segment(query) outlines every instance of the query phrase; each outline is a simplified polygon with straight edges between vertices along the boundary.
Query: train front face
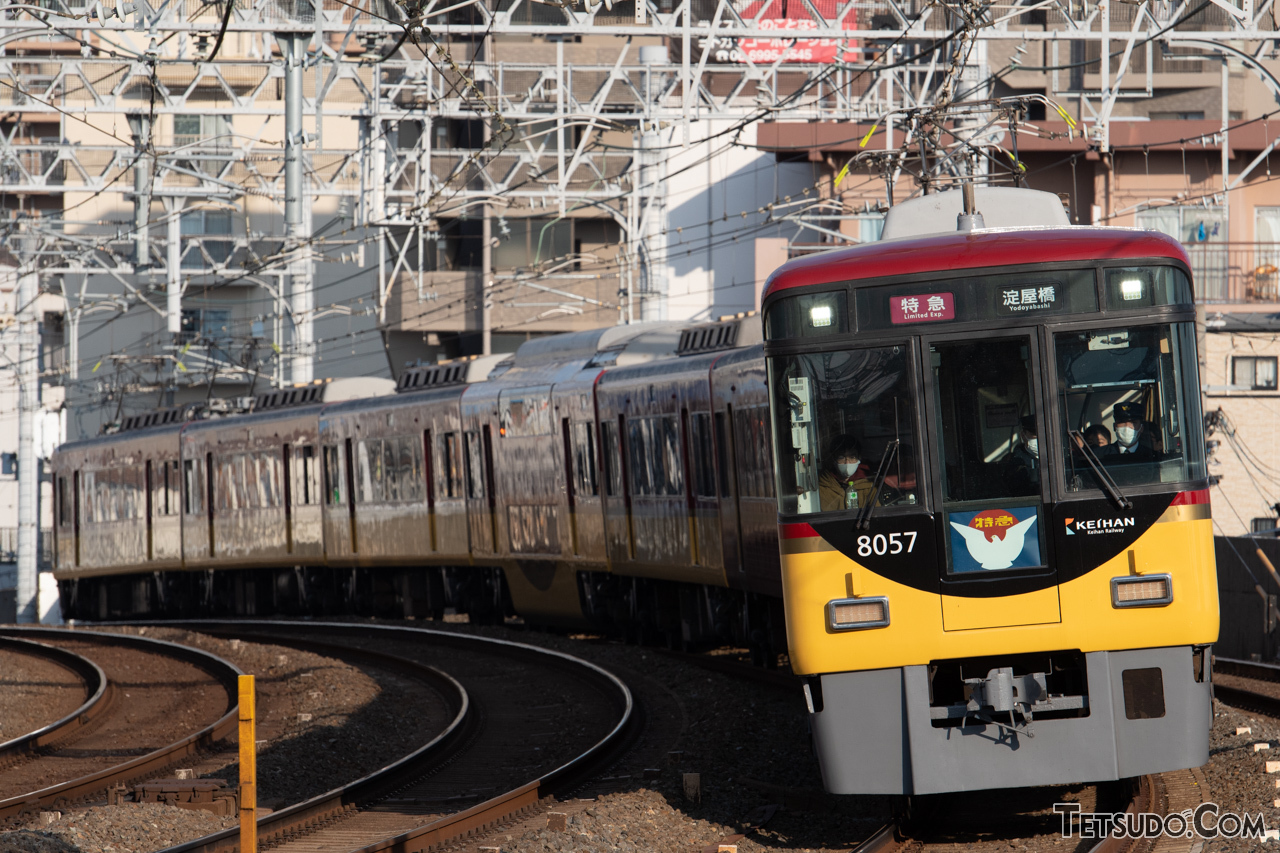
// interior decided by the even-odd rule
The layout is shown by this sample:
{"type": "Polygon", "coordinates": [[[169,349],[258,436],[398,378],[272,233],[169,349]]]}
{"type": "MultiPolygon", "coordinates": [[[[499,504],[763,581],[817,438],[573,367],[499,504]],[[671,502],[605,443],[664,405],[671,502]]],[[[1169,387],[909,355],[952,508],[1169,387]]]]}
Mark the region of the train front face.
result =
{"type": "Polygon", "coordinates": [[[1070,229],[1008,246],[1008,234],[961,235],[877,250],[876,244],[783,267],[771,280],[765,310],[785,604],[792,667],[802,675],[825,786],[833,793],[924,793],[1104,780],[1201,765],[1206,761],[1212,713],[1208,645],[1218,637],[1218,604],[1199,399],[1193,302],[1185,256],[1174,242],[1117,230],[1070,229]],[[992,266],[957,270],[964,252],[992,266]]]}

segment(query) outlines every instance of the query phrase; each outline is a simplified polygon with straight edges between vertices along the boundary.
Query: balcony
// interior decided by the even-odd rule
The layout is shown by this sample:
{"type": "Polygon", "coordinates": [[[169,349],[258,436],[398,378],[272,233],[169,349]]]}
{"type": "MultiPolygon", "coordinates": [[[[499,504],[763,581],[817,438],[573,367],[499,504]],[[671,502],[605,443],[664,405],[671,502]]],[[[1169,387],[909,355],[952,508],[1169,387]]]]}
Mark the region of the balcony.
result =
{"type": "Polygon", "coordinates": [[[1191,260],[1197,301],[1206,304],[1252,303],[1280,302],[1280,243],[1253,243],[1206,242],[1183,244],[1191,260]]]}

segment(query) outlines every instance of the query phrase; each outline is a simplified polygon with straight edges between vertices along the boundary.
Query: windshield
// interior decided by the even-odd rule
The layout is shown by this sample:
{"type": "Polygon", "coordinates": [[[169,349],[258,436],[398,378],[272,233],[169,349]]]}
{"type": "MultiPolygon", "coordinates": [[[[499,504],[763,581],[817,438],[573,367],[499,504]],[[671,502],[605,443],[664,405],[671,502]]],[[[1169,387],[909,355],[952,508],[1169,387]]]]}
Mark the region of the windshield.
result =
{"type": "Polygon", "coordinates": [[[900,444],[875,504],[881,506],[917,504],[915,420],[909,355],[904,344],[884,347],[771,358],[770,365],[774,402],[779,512],[788,515],[861,510],[873,500],[875,471],[890,444],[896,439],[900,444]]]}
{"type": "Polygon", "coordinates": [[[1055,339],[1058,363],[1059,401],[1064,415],[1065,481],[1068,493],[1102,487],[1083,455],[1081,444],[1087,442],[1108,473],[1120,487],[1199,480],[1205,476],[1203,442],[1198,392],[1194,325],[1183,323],[1099,329],[1056,334],[1055,339]]]}

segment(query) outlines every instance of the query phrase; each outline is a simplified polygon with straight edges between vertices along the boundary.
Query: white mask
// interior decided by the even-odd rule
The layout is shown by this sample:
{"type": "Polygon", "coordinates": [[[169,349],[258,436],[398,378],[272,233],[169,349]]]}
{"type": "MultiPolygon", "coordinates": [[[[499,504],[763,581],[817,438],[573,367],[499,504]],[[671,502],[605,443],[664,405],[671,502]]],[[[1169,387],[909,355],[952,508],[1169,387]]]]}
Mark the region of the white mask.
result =
{"type": "Polygon", "coordinates": [[[1136,441],[1137,435],[1137,429],[1132,426],[1116,426],[1116,432],[1117,438],[1120,443],[1126,446],[1130,446],[1136,441]]]}
{"type": "Polygon", "coordinates": [[[1038,458],[1038,438],[1033,437],[1024,441],[1026,448],[1031,455],[1038,458]]]}
{"type": "Polygon", "coordinates": [[[860,464],[860,460],[849,463],[838,463],[837,468],[841,476],[847,479],[852,477],[856,472],[860,464]]]}

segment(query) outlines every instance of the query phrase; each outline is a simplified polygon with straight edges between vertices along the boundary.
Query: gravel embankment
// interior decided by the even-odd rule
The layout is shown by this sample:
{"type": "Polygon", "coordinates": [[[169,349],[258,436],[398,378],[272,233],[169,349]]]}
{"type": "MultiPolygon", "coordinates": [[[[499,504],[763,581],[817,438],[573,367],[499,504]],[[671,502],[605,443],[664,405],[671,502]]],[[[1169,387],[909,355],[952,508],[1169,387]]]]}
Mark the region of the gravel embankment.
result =
{"type": "Polygon", "coordinates": [[[0,742],[5,742],[37,730],[54,722],[71,713],[88,698],[83,680],[62,666],[35,655],[5,649],[0,652],[0,742]]]}
{"type": "MultiPolygon", "coordinates": [[[[1262,814],[1268,829],[1280,828],[1280,809],[1274,805],[1280,791],[1276,787],[1280,774],[1266,773],[1266,762],[1280,760],[1280,720],[1237,710],[1218,702],[1216,708],[1209,763],[1204,768],[1210,794],[1206,799],[1217,804],[1222,812],[1241,814],[1262,814]],[[1236,735],[1237,727],[1250,727],[1251,733],[1236,735]],[[1256,743],[1267,743],[1270,748],[1255,752],[1256,743]]],[[[1203,853],[1242,853],[1264,849],[1280,849],[1280,843],[1240,839],[1213,839],[1204,844],[1203,853]]]]}

